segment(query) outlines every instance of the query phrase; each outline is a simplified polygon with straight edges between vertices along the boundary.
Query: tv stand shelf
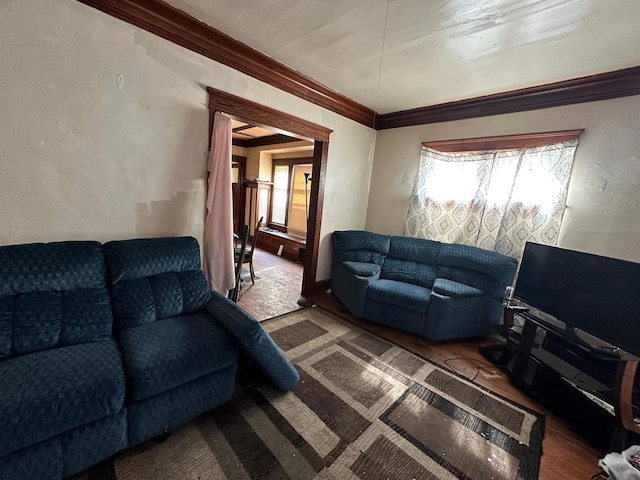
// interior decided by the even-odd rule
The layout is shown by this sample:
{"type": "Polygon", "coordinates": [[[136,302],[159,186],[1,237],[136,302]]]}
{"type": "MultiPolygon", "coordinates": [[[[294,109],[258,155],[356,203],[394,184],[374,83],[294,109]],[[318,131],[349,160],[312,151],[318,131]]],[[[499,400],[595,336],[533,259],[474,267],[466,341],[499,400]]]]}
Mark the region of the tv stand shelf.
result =
{"type": "Polygon", "coordinates": [[[508,305],[505,309],[505,324],[510,327],[507,333],[507,343],[497,349],[511,352],[509,359],[502,365],[513,384],[526,391],[543,404],[554,410],[569,421],[575,423],[578,429],[592,429],[585,436],[589,436],[602,450],[619,449],[625,445],[628,433],[640,434],[640,426],[636,422],[633,410],[634,380],[638,362],[638,358],[582,331],[567,330],[563,323],[535,309],[512,309],[508,305]],[[520,320],[521,326],[513,326],[514,315],[520,320]]]}

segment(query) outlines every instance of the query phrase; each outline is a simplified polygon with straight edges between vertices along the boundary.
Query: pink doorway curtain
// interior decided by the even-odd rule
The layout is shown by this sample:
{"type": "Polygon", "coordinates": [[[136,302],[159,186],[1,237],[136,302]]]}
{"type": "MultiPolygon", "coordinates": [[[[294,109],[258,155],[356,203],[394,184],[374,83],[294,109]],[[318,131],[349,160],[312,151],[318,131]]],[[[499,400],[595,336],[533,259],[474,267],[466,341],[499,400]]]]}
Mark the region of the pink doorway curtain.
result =
{"type": "Polygon", "coordinates": [[[206,206],[207,211],[205,223],[204,240],[204,269],[207,280],[212,289],[225,295],[235,284],[234,266],[232,200],[231,170],[232,158],[232,123],[229,117],[217,112],[214,117],[214,123],[211,142],[211,151],[209,161],[210,170],[206,206]]]}

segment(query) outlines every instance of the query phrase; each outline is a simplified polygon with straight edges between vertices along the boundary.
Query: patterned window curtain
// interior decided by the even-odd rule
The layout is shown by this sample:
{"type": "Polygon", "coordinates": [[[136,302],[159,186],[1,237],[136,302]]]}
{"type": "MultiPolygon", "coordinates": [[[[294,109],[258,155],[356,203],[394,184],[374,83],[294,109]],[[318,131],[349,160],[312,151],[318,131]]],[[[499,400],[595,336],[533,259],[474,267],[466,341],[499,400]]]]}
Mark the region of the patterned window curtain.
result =
{"type": "Polygon", "coordinates": [[[513,150],[478,152],[446,153],[423,147],[420,166],[414,187],[405,227],[405,235],[453,243],[470,245],[498,252],[520,260],[526,241],[552,245],[556,245],[565,208],[568,185],[578,139],[546,146],[513,150]]]}

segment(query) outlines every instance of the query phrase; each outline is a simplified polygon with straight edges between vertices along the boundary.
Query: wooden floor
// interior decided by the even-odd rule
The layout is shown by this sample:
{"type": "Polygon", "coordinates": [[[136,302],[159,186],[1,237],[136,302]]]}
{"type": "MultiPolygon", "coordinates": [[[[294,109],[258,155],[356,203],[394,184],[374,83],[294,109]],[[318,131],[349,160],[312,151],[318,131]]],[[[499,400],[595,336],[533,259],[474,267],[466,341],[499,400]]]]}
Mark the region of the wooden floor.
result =
{"type": "MultiPolygon", "coordinates": [[[[520,391],[511,385],[504,373],[485,359],[478,351],[479,347],[490,342],[481,340],[434,343],[415,335],[377,325],[351,316],[333,295],[325,294],[313,299],[317,305],[375,334],[462,375],[491,390],[545,415],[545,433],[539,478],[543,480],[559,480],[588,479],[599,470],[597,462],[603,455],[591,447],[565,423],[520,391]]],[[[256,249],[254,258],[256,273],[259,277],[253,287],[250,280],[246,281],[239,304],[261,321],[299,308],[296,302],[299,297],[302,278],[302,265],[256,249]]]]}
{"type": "MultiPolygon", "coordinates": [[[[237,304],[261,321],[301,308],[297,304],[301,291],[303,268],[301,263],[291,261],[269,253],[257,247],[253,258],[256,277],[255,284],[253,285],[247,271],[243,276],[243,281],[240,298],[237,304]]],[[[245,264],[245,269],[248,269],[248,264],[245,264]]]]}

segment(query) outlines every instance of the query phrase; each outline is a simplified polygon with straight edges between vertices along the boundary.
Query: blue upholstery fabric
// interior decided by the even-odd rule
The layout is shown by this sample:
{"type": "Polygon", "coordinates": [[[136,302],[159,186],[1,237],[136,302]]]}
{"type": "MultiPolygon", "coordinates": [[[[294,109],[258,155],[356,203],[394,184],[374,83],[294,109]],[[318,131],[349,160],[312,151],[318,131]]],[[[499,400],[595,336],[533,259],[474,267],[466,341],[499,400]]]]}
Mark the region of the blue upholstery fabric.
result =
{"type": "Polygon", "coordinates": [[[17,245],[0,247],[0,358],[30,353],[55,347],[59,345],[70,345],[102,340],[110,337],[113,319],[105,281],[106,274],[101,246],[96,242],[62,242],[60,243],[17,245]]]}
{"type": "Polygon", "coordinates": [[[144,441],[230,399],[233,391],[239,347],[230,334],[204,310],[212,295],[200,267],[200,249],[195,239],[187,237],[110,242],[103,248],[98,242],[68,242],[0,247],[0,473],[0,479],[62,478],[83,470],[126,447],[144,441]],[[119,345],[112,337],[113,323],[112,304],[117,315],[119,330],[119,345]],[[111,298],[107,289],[106,270],[110,272],[111,298]],[[103,253],[108,252],[108,268],[103,253]]]}
{"type": "Polygon", "coordinates": [[[366,293],[370,282],[379,279],[379,272],[371,276],[367,277],[360,276],[347,269],[346,262],[339,262],[334,258],[332,263],[331,286],[333,292],[352,314],[360,317],[364,315],[364,307],[366,300],[366,293]]]}
{"type": "Polygon", "coordinates": [[[372,267],[373,274],[365,278],[357,278],[365,275],[359,275],[350,270],[348,265],[361,264],[367,264],[382,265],[383,261],[389,250],[390,237],[369,232],[359,231],[335,231],[332,236],[333,249],[331,282],[333,291],[342,303],[356,316],[364,316],[364,307],[366,299],[366,292],[370,281],[379,279],[379,272],[375,272],[372,267]]]}
{"type": "Polygon", "coordinates": [[[492,333],[502,314],[501,302],[507,285],[512,283],[517,265],[516,261],[498,253],[464,245],[448,244],[422,239],[395,236],[387,237],[363,231],[334,232],[331,280],[332,291],[352,314],[365,319],[422,335],[433,340],[468,337],[492,333]],[[369,276],[357,274],[369,272],[357,262],[369,262],[381,265],[380,272],[369,276]],[[389,239],[387,252],[381,246],[385,238],[389,239]]]}
{"type": "Polygon", "coordinates": [[[77,473],[124,449],[128,446],[127,429],[127,410],[123,409],[118,414],[80,427],[64,434],[60,438],[62,448],[63,470],[63,476],[67,477],[77,473]]]}
{"type": "Polygon", "coordinates": [[[167,238],[138,239],[107,242],[104,247],[111,284],[116,284],[123,280],[148,277],[168,272],[177,272],[201,269],[200,256],[200,249],[196,239],[192,237],[171,237],[167,238]]]}
{"type": "Polygon", "coordinates": [[[337,231],[333,233],[333,248],[334,254],[339,261],[348,261],[381,264],[389,250],[390,236],[376,234],[371,232],[357,231],[337,231]]]}
{"type": "Polygon", "coordinates": [[[427,288],[412,284],[393,280],[380,279],[370,284],[367,294],[367,298],[370,299],[423,313],[426,312],[431,294],[431,290],[427,288]]]}
{"type": "Polygon", "coordinates": [[[25,448],[0,458],[0,480],[24,480],[60,478],[70,476],[83,470],[127,447],[126,422],[126,410],[121,410],[118,414],[80,427],[55,437],[25,448]]]}
{"type": "Polygon", "coordinates": [[[84,241],[73,242],[72,241],[43,244],[30,244],[6,246],[0,247],[0,296],[47,291],[66,291],[84,288],[97,288],[104,287],[104,261],[101,247],[98,242],[84,241]]]}
{"type": "Polygon", "coordinates": [[[244,350],[265,373],[276,386],[285,391],[290,390],[298,381],[300,377],[299,373],[256,319],[241,309],[226,297],[214,292],[214,296],[207,306],[207,311],[227,329],[244,350]]]}
{"type": "Polygon", "coordinates": [[[357,276],[368,277],[378,275],[381,271],[381,265],[371,263],[355,262],[346,261],[341,264],[351,273],[357,276]]]}
{"type": "Polygon", "coordinates": [[[436,277],[436,270],[437,258],[441,243],[428,240],[413,238],[393,236],[390,240],[390,246],[389,253],[383,262],[380,278],[415,284],[424,287],[431,288],[436,277]]]}
{"type": "Polygon", "coordinates": [[[365,305],[365,312],[364,317],[370,321],[405,331],[418,334],[422,334],[425,328],[426,316],[424,312],[419,312],[391,304],[369,299],[365,305]]]}
{"type": "Polygon", "coordinates": [[[506,286],[513,283],[517,266],[516,260],[495,252],[465,245],[447,244],[442,244],[438,259],[438,277],[446,278],[478,288],[494,299],[499,300],[503,298],[506,286]]]}
{"type": "Polygon", "coordinates": [[[0,458],[0,480],[22,480],[45,479],[58,479],[62,478],[63,465],[61,444],[59,436],[52,439],[45,441],[0,458]]]}
{"type": "Polygon", "coordinates": [[[169,318],[127,329],[121,330],[119,340],[129,384],[129,396],[135,402],[158,394],[220,369],[234,365],[238,357],[238,350],[236,344],[226,330],[211,318],[206,312],[202,312],[169,318]]]}
{"type": "Polygon", "coordinates": [[[218,370],[211,374],[203,376],[173,389],[135,403],[129,407],[129,442],[131,446],[139,444],[162,433],[166,429],[180,425],[190,419],[224,403],[232,397],[235,381],[236,366],[234,365],[218,370]]]}
{"type": "Polygon", "coordinates": [[[113,306],[118,328],[131,328],[160,319],[202,310],[212,296],[200,267],[200,251],[197,241],[191,237],[165,238],[143,239],[110,242],[104,245],[112,288],[113,306]]]}
{"type": "Polygon", "coordinates": [[[128,424],[130,445],[138,444],[160,433],[228,400],[232,394],[238,351],[236,341],[204,310],[212,295],[201,270],[200,249],[196,240],[191,237],[130,240],[106,243],[104,247],[112,288],[114,310],[128,382],[130,399],[128,424]]]}
{"type": "Polygon", "coordinates": [[[77,427],[118,413],[123,407],[125,395],[125,379],[119,352],[113,339],[98,342],[62,347],[12,358],[0,362],[0,376],[3,386],[0,396],[0,456],[7,454],[77,427]]]}
{"type": "Polygon", "coordinates": [[[502,312],[502,304],[485,296],[465,297],[442,297],[432,296],[424,329],[422,333],[425,337],[435,341],[488,335],[494,333],[502,312]]]}
{"type": "Polygon", "coordinates": [[[444,296],[455,297],[467,297],[482,296],[484,295],[482,291],[474,287],[446,279],[438,278],[434,281],[433,292],[444,296]]]}

